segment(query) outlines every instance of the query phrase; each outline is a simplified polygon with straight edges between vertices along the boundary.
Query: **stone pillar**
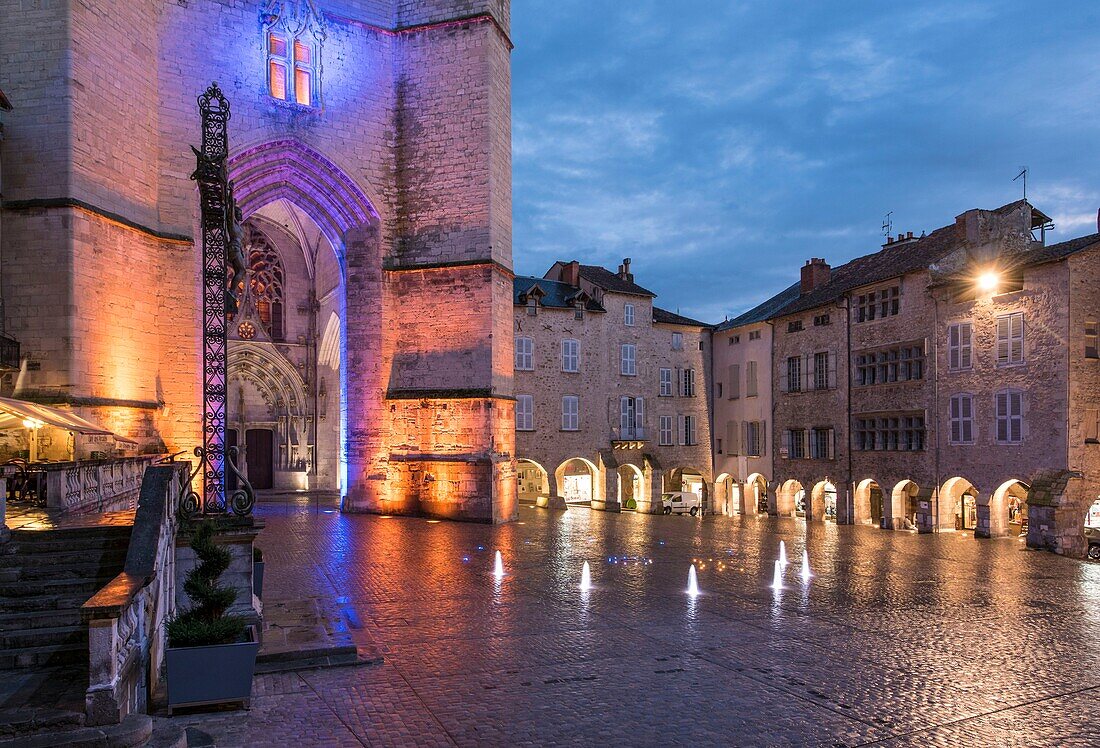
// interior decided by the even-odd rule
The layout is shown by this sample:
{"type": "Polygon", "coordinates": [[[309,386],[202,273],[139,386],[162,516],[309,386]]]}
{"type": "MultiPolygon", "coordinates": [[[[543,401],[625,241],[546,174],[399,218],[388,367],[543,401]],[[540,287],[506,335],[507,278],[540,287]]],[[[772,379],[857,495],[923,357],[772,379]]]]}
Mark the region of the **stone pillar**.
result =
{"type": "Polygon", "coordinates": [[[1003,497],[998,501],[995,495],[979,494],[976,499],[976,507],[977,521],[974,533],[975,537],[990,538],[1008,537],[1008,527],[1007,510],[1003,497]]]}
{"type": "Polygon", "coordinates": [[[602,464],[600,471],[602,475],[593,482],[599,486],[599,495],[592,500],[592,508],[603,511],[618,512],[622,510],[618,497],[618,487],[619,477],[617,469],[602,464]]]}
{"type": "Polygon", "coordinates": [[[7,491],[6,478],[0,476],[0,543],[3,543],[10,539],[10,529],[6,527],[6,507],[7,491]]]}
{"type": "Polygon", "coordinates": [[[663,490],[662,471],[652,468],[650,464],[646,462],[643,469],[643,496],[638,497],[638,513],[661,514],[663,510],[663,503],[661,498],[663,490]]]}
{"type": "Polygon", "coordinates": [[[119,679],[118,662],[118,618],[94,619],[88,622],[89,686],[86,692],[86,720],[88,725],[105,725],[118,724],[121,719],[122,706],[119,702],[116,687],[119,679]]]}

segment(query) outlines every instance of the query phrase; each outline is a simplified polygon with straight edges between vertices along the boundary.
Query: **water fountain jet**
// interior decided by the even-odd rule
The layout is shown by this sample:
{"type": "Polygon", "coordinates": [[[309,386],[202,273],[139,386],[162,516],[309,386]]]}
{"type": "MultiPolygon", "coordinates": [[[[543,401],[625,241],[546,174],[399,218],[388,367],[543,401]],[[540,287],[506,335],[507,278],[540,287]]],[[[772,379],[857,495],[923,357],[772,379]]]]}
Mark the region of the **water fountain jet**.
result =
{"type": "Polygon", "coordinates": [[[813,576],[810,570],[808,555],[808,551],[804,548],[803,554],[801,575],[804,582],[808,582],[811,577],[813,576]]]}
{"type": "Polygon", "coordinates": [[[499,580],[503,578],[504,574],[504,570],[501,552],[498,549],[495,554],[494,572],[493,573],[495,578],[499,580]]]}
{"type": "Polygon", "coordinates": [[[698,596],[700,592],[697,580],[697,574],[696,567],[693,563],[689,569],[687,594],[693,597],[698,596]]]}
{"type": "Polygon", "coordinates": [[[786,552],[785,541],[781,540],[779,548],[779,563],[785,568],[788,564],[787,554],[786,552]]]}
{"type": "Polygon", "coordinates": [[[783,586],[782,572],[783,566],[780,560],[776,560],[774,564],[774,569],[772,587],[775,590],[780,590],[783,586]]]}
{"type": "Polygon", "coordinates": [[[582,572],[580,586],[581,591],[589,591],[592,587],[591,572],[589,562],[585,561],[582,567],[582,572]]]}

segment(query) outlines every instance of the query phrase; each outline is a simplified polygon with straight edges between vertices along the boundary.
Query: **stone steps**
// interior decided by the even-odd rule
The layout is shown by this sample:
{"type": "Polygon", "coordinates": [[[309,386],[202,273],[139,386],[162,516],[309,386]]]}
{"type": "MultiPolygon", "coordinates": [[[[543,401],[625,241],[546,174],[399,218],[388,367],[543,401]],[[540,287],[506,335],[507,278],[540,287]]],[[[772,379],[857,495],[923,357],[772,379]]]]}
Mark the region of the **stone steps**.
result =
{"type": "MultiPolygon", "coordinates": [[[[152,745],[161,748],[183,748],[188,744],[183,730],[177,726],[167,726],[160,728],[154,735],[152,718],[147,715],[137,714],[130,715],[119,724],[107,726],[86,726],[83,722],[83,715],[68,716],[59,712],[54,715],[41,716],[47,709],[23,710],[35,714],[28,719],[8,723],[10,730],[5,738],[4,723],[0,721],[0,748],[83,748],[99,747],[108,748],[135,748],[139,746],[152,745]],[[21,732],[14,731],[21,727],[21,732]]],[[[4,717],[0,711],[0,720],[4,717]]]]}
{"type": "Polygon", "coordinates": [[[87,627],[80,619],[80,607],[123,570],[131,532],[130,526],[106,525],[38,531],[14,531],[9,542],[0,548],[0,671],[88,663],[87,627]]]}

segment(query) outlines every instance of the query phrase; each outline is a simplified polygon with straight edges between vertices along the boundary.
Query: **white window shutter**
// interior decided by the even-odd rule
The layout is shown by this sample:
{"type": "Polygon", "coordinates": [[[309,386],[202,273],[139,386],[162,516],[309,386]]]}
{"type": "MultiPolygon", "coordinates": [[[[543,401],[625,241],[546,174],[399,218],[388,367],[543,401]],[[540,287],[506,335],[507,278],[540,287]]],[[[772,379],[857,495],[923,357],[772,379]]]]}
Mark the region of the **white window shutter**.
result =
{"type": "Polygon", "coordinates": [[[685,416],[681,415],[677,415],[677,440],[680,445],[686,445],[686,423],[685,416]]]}
{"type": "Polygon", "coordinates": [[[812,373],[813,365],[813,354],[803,354],[801,368],[802,382],[801,390],[805,392],[811,390],[813,385],[812,373]]]}
{"type": "Polygon", "coordinates": [[[738,399],[740,395],[740,365],[734,364],[729,366],[729,391],[728,395],[729,399],[738,399]]]}
{"type": "Polygon", "coordinates": [[[827,459],[831,460],[835,459],[835,429],[828,429],[827,446],[827,459]]]}
{"type": "Polygon", "coordinates": [[[1084,435],[1086,440],[1097,441],[1100,437],[1100,410],[1094,409],[1089,409],[1085,411],[1084,435]]]}
{"type": "Polygon", "coordinates": [[[684,390],[684,371],[678,367],[676,369],[676,393],[678,397],[683,397],[685,393],[684,390]]]}
{"type": "Polygon", "coordinates": [[[828,354],[828,379],[827,384],[830,389],[834,389],[838,386],[837,375],[837,355],[835,351],[830,351],[828,354]]]}
{"type": "Polygon", "coordinates": [[[782,443],[783,449],[789,459],[791,452],[791,430],[784,430],[782,436],[782,443]]]}
{"type": "Polygon", "coordinates": [[[766,421],[758,421],[758,428],[760,444],[759,452],[761,457],[766,456],[767,452],[767,441],[768,443],[767,434],[766,421]]]}
{"type": "Polygon", "coordinates": [[[789,392],[788,369],[785,361],[780,368],[780,392],[789,392]]]}
{"type": "Polygon", "coordinates": [[[996,321],[996,354],[998,363],[1006,363],[1010,361],[1011,351],[1011,341],[1010,322],[1008,316],[999,316],[996,321]]]}
{"type": "Polygon", "coordinates": [[[635,426],[640,429],[644,426],[645,419],[644,400],[641,396],[635,399],[635,426]]]}

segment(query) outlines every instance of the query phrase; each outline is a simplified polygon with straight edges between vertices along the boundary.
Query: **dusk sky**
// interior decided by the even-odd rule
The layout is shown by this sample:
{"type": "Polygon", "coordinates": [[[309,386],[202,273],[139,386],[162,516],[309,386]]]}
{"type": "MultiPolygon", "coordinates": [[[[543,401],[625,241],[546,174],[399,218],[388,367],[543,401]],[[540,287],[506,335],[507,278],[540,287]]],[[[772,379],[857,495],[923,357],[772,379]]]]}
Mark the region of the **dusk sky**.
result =
{"type": "Polygon", "coordinates": [[[513,4],[514,256],[517,273],[541,275],[556,258],[616,266],[624,256],[632,257],[637,281],[660,294],[657,304],[712,323],[740,313],[797,280],[799,265],[814,255],[835,265],[880,248],[883,216],[892,209],[895,231],[932,231],[972,207],[993,208],[1021,197],[1021,183],[1011,181],[1023,165],[1030,167],[1028,197],[1056,221],[1052,242],[1095,232],[1100,193],[1100,4],[1093,0],[1050,3],[1012,1],[866,2],[635,0],[628,2],[516,0],[513,4]]]}

